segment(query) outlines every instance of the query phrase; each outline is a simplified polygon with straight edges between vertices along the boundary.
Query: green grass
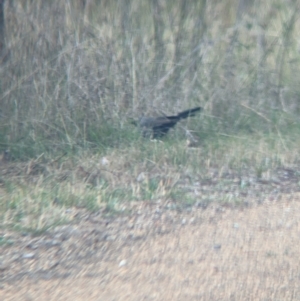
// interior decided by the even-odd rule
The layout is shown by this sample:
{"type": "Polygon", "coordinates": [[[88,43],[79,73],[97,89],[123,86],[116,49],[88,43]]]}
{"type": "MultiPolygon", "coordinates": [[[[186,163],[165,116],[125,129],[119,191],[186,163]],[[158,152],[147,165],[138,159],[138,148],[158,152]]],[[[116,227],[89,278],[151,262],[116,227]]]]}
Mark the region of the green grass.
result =
{"type": "Polygon", "coordinates": [[[7,237],[1,237],[0,235],[0,247],[3,246],[3,247],[5,246],[9,246],[13,244],[13,241],[9,239],[5,238],[7,237]]]}
{"type": "Polygon", "coordinates": [[[231,136],[216,135],[200,143],[197,148],[188,148],[182,140],[170,137],[163,141],[151,141],[139,139],[128,141],[126,148],[108,148],[104,154],[82,149],[72,156],[66,155],[54,163],[49,154],[35,161],[23,162],[6,162],[6,173],[2,177],[1,192],[0,212],[1,228],[36,234],[41,233],[58,225],[77,221],[72,212],[77,210],[100,211],[107,215],[126,214],[130,213],[131,203],[144,201],[174,204],[169,209],[184,209],[203,202],[224,204],[236,206],[243,204],[243,198],[239,196],[242,192],[247,193],[251,187],[251,179],[268,179],[275,169],[282,166],[296,166],[299,156],[299,142],[293,137],[296,133],[292,131],[289,136],[283,136],[279,139],[276,135],[258,134],[231,136]],[[203,185],[207,185],[208,189],[207,193],[200,192],[203,185]],[[228,173],[235,176],[226,178],[228,173]],[[289,152],[285,151],[288,144],[289,152]],[[249,180],[243,178],[248,176],[249,180]]]}

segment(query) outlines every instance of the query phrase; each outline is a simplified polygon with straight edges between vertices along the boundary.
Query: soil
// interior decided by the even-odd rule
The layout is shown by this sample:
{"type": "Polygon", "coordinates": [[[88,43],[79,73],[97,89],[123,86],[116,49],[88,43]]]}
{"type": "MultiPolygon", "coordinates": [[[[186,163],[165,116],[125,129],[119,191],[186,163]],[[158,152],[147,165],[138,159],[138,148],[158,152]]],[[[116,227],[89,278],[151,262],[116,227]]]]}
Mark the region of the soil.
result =
{"type": "Polygon", "coordinates": [[[122,216],[108,217],[98,213],[91,213],[73,209],[77,222],[71,225],[58,227],[37,237],[6,232],[6,237],[13,243],[1,247],[0,276],[0,300],[171,300],[300,300],[300,243],[300,193],[278,195],[275,201],[271,199],[245,206],[229,206],[213,203],[207,206],[193,206],[184,210],[172,210],[158,203],[148,202],[136,203],[132,205],[132,214],[122,216]]]}

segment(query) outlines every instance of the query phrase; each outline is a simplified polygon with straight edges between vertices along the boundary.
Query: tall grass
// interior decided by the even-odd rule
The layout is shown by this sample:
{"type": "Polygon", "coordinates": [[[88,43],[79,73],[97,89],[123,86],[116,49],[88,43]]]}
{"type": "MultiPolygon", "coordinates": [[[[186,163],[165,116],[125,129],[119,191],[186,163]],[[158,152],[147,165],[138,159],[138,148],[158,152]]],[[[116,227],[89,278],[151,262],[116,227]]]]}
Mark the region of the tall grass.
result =
{"type": "Polygon", "coordinates": [[[276,168],[290,166],[290,172],[297,177],[297,169],[293,164],[299,161],[299,127],[300,92],[298,76],[300,70],[298,33],[300,28],[298,1],[263,1],[226,0],[222,1],[121,0],[109,1],[9,0],[5,6],[6,56],[2,60],[0,71],[0,152],[9,149],[0,165],[0,228],[10,228],[39,233],[61,223],[76,221],[76,212],[82,208],[113,214],[131,209],[129,201],[145,200],[158,202],[162,206],[189,206],[195,203],[204,204],[214,201],[243,203],[245,197],[255,202],[255,195],[262,200],[270,187],[261,189],[258,183],[261,179],[267,183],[279,176],[276,168]],[[146,141],[129,122],[144,114],[171,114],[194,106],[203,106],[203,111],[198,116],[176,126],[177,130],[170,132],[164,141],[146,141]],[[187,147],[185,135],[194,144],[196,148],[187,147]]]}
{"type": "Polygon", "coordinates": [[[277,133],[299,124],[299,91],[298,76],[300,67],[298,38],[299,26],[299,6],[297,1],[284,1],[256,2],[252,5],[243,6],[244,1],[173,1],[167,0],[137,1],[42,1],[12,1],[7,1],[5,9],[6,43],[9,53],[8,59],[1,65],[1,94],[0,149],[10,148],[16,158],[35,156],[43,152],[55,152],[95,146],[116,147],[132,137],[128,119],[137,117],[144,113],[170,113],[196,105],[204,106],[204,116],[195,126],[196,131],[230,134],[242,130],[250,133],[259,131],[277,133]]]}

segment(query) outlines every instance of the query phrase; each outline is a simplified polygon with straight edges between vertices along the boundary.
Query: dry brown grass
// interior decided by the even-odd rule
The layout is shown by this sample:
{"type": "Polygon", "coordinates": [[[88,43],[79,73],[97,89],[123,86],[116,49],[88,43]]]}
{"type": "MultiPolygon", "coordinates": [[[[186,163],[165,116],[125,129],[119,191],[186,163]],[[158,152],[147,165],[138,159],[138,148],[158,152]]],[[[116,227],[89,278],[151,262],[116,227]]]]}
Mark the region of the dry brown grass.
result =
{"type": "Polygon", "coordinates": [[[5,12],[7,46],[10,56],[0,70],[1,83],[0,149],[10,148],[15,157],[25,159],[39,156],[43,152],[55,154],[94,147],[123,147],[125,141],[132,140],[131,129],[128,124],[128,117],[136,118],[143,113],[172,113],[200,104],[205,110],[202,118],[194,122],[192,129],[199,133],[224,132],[231,135],[242,129],[248,132],[259,131],[277,133],[277,128],[297,127],[299,109],[297,76],[299,72],[299,58],[297,36],[299,25],[297,3],[278,0],[268,4],[258,3],[253,6],[235,6],[234,1],[195,1],[186,6],[183,0],[180,6],[168,0],[143,3],[132,1],[130,5],[124,5],[122,1],[109,2],[77,1],[68,2],[54,1],[7,1],[5,12]]]}
{"type": "Polygon", "coordinates": [[[244,1],[197,1],[176,3],[168,0],[142,2],[132,0],[128,6],[124,1],[13,1],[6,1],[5,14],[8,55],[1,66],[0,151],[7,150],[0,161],[0,244],[4,255],[0,259],[0,265],[6,298],[16,298],[27,293],[25,298],[36,299],[35,291],[45,298],[64,299],[77,297],[67,287],[78,287],[79,300],[87,292],[93,300],[95,292],[105,299],[151,299],[256,300],[296,299],[299,293],[294,285],[298,269],[292,238],[298,233],[296,212],[299,187],[299,69],[298,33],[300,28],[298,2],[280,0],[243,5],[244,1]],[[136,118],[142,114],[171,114],[195,105],[204,107],[203,114],[178,125],[164,141],[144,141],[130,123],[130,117],[136,118]],[[93,276],[87,281],[83,258],[93,260],[102,254],[111,254],[111,259],[99,260],[99,265],[87,266],[93,276]],[[293,225],[284,220],[282,228],[275,225],[285,211],[284,206],[291,206],[293,225]],[[45,272],[51,278],[49,283],[32,284],[30,276],[37,277],[45,272]],[[72,274],[62,282],[55,280],[65,262],[64,271],[72,274]],[[76,228],[74,233],[65,233],[61,224],[76,228]],[[120,237],[130,237],[128,246],[118,242],[120,237]],[[9,281],[20,286],[19,293],[8,285],[9,281]],[[125,258],[129,263],[122,268],[115,266],[125,258]],[[186,136],[194,142],[191,148],[186,143],[186,136]],[[290,240],[287,234],[290,225],[293,232],[290,240]],[[275,205],[265,206],[268,201],[278,201],[275,205]],[[144,219],[147,227],[139,227],[144,219]],[[124,225],[132,230],[129,235],[124,225]],[[161,221],[161,211],[166,220],[161,221]],[[158,287],[157,296],[153,287],[158,287]]]}

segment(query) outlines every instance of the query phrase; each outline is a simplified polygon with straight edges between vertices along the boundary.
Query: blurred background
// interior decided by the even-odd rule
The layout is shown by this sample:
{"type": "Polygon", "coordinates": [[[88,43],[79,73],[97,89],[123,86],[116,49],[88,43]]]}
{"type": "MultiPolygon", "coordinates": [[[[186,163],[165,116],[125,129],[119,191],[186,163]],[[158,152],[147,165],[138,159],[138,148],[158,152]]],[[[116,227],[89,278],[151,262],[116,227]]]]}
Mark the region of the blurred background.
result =
{"type": "Polygon", "coordinates": [[[44,152],[54,152],[82,147],[116,147],[132,138],[133,128],[128,121],[144,114],[171,114],[199,105],[204,108],[203,116],[194,122],[193,129],[203,138],[219,133],[229,135],[240,133],[286,134],[298,132],[299,124],[300,91],[299,78],[300,61],[299,18],[299,1],[274,0],[270,1],[238,0],[187,1],[159,0],[140,1],[130,0],[101,1],[93,0],[52,1],[34,0],[1,0],[0,4],[1,42],[0,95],[0,150],[10,149],[15,158],[31,157],[44,152]]]}

